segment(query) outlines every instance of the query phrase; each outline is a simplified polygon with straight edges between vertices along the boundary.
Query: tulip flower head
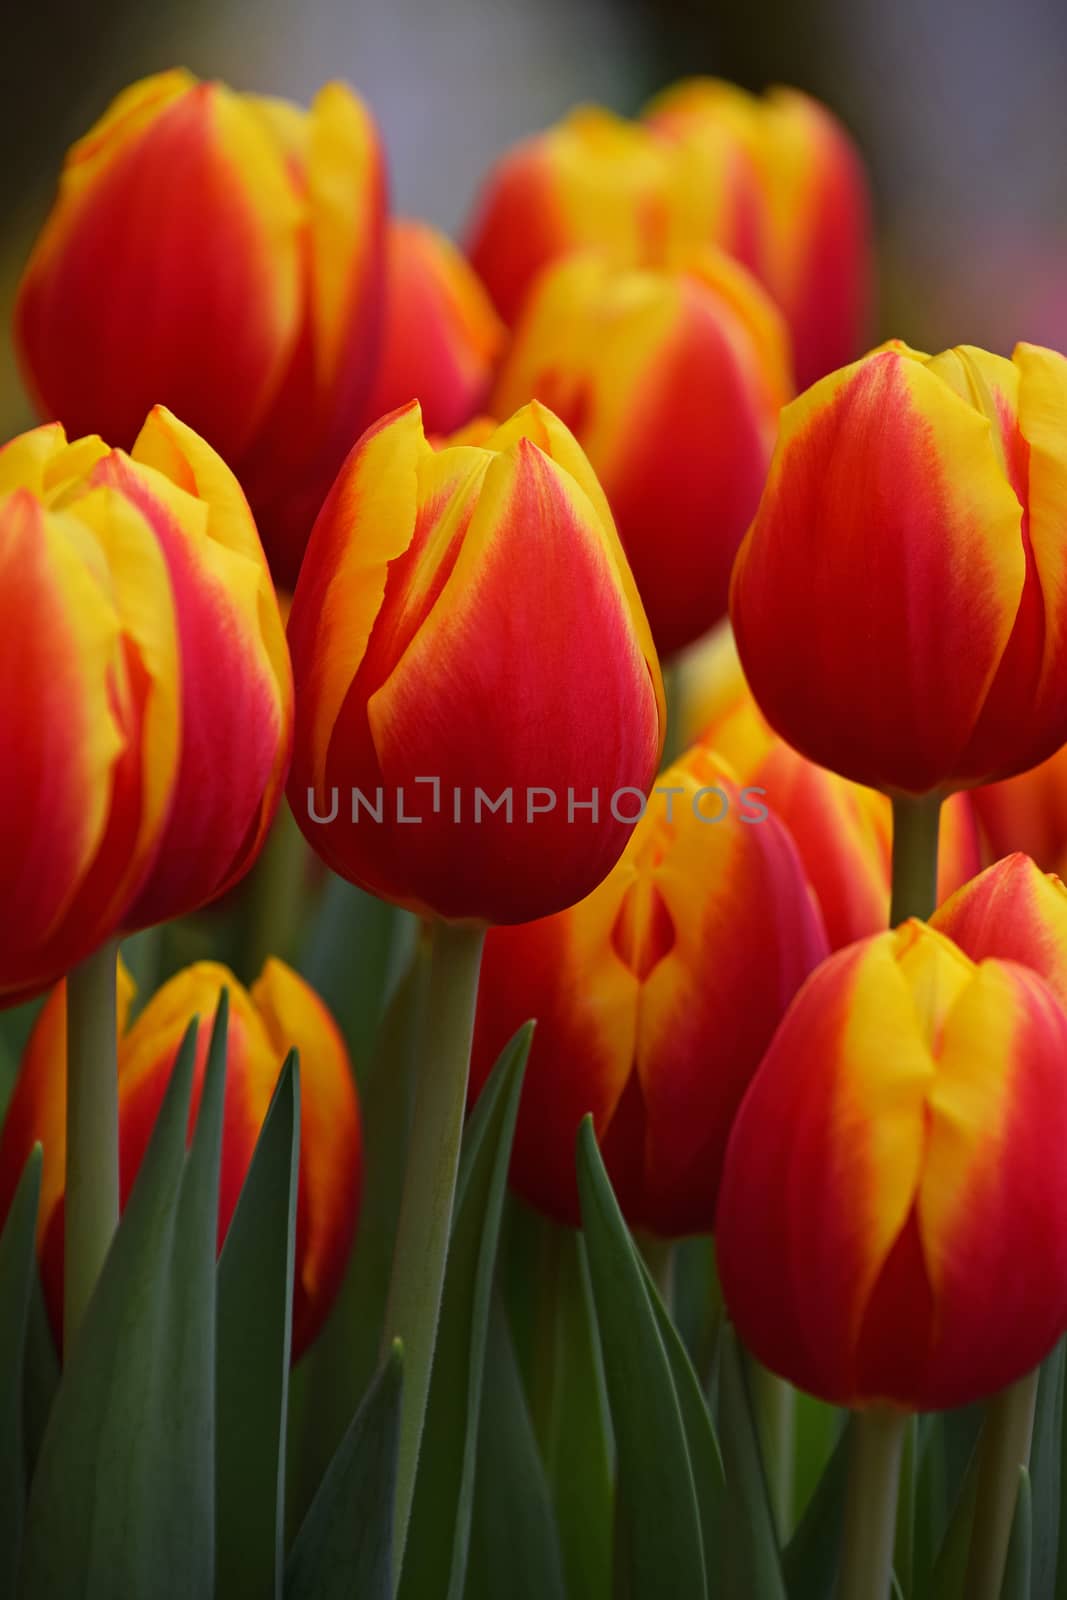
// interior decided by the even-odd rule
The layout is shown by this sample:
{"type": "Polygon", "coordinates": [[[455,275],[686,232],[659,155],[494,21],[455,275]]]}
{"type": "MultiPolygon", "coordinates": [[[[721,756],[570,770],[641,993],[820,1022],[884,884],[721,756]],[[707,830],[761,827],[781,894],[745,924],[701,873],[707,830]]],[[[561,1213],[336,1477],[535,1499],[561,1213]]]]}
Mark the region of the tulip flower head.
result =
{"type": "Polygon", "coordinates": [[[485,444],[431,448],[413,404],[374,424],[353,449],[316,523],[288,622],[298,701],[295,752],[289,792],[292,809],[309,841],[332,869],[386,899],[452,920],[519,922],[560,909],[587,894],[617,860],[657,770],[663,727],[662,685],[651,637],[602,492],[578,444],[550,412],[535,404],[518,413],[485,444]]]}
{"type": "Polygon", "coordinates": [[[595,250],[614,266],[631,267],[662,259],[668,235],[668,221],[677,182],[677,166],[670,148],[648,129],[594,106],[578,107],[555,126],[521,143],[498,161],[486,179],[469,233],[467,253],[508,325],[516,320],[530,287],[543,267],[577,250],[595,250]]]}
{"type": "Polygon", "coordinates": [[[528,1016],[538,1018],[518,1116],[511,1172],[513,1186],[522,1197],[557,1220],[578,1225],[574,1150],[578,1126],[589,1111],[617,1197],[630,1224],[666,1236],[711,1231],[724,1148],[735,1111],[791,996],[828,950],[820,917],[789,834],[758,796],[738,787],[720,760],[697,748],[663,774],[620,862],[592,894],[567,911],[523,926],[491,930],[486,940],[472,1060],[472,1093],[477,1095],[507,1040],[528,1016]]]}
{"type": "Polygon", "coordinates": [[[417,398],[428,434],[450,434],[469,423],[487,403],[495,365],[504,343],[504,330],[475,271],[447,237],[423,223],[394,218],[388,228],[384,338],[382,352],[367,413],[370,421],[417,398]]]}
{"type": "Polygon", "coordinates": [[[1067,745],[1041,764],[1011,779],[974,791],[974,803],[993,856],[998,858],[1020,850],[1033,858],[1043,870],[1067,876],[1067,745]]]}
{"type": "Polygon", "coordinates": [[[200,432],[238,473],[249,495],[280,581],[293,582],[313,518],[363,417],[377,358],[384,265],[384,169],[374,124],[362,103],[341,84],[327,85],[307,113],[285,102],[238,94],[218,83],[201,83],[182,70],[149,77],[125,90],[67,157],[57,201],[27,266],[16,305],[15,334],[23,371],[43,414],[58,417],[72,434],[95,431],[129,449],[149,407],[162,402],[200,432]]]}
{"type": "Polygon", "coordinates": [[[936,912],[930,922],[977,962],[991,956],[1017,962],[1038,972],[1067,1009],[1067,888],[1057,876],[1043,873],[1030,857],[1017,852],[998,861],[958,889],[936,912]]]}
{"type": "Polygon", "coordinates": [[[994,958],[976,964],[943,935],[913,921],[836,953],[808,980],[789,1009],[741,1106],[727,1149],[717,1216],[717,1257],[726,1305],[742,1338],[761,1363],[828,1402],[855,1407],[883,1403],[924,1411],[964,1405],[1000,1390],[1034,1368],[1067,1329],[1067,1167],[1062,1156],[1067,1119],[1067,1014],[1036,972],[994,958]]]}
{"type": "MultiPolygon", "coordinates": [[[[272,958],[249,992],[223,967],[204,961],[184,970],[164,985],[131,1023],[135,985],[121,962],[118,977],[120,1162],[122,1206],[128,1200],[150,1140],[184,1033],[194,1016],[200,1017],[189,1132],[191,1140],[200,1102],[213,1017],[223,987],[228,990],[230,1006],[219,1202],[218,1247],[222,1248],[281,1067],[291,1048],[299,1051],[301,1139],[297,1211],[292,1353],[295,1361],[319,1331],[340,1286],[356,1227],[362,1175],[360,1116],[351,1067],[341,1034],[323,1003],[294,971],[272,958]]],[[[0,1140],[0,1226],[34,1142],[43,1143],[44,1157],[37,1241],[46,1298],[55,1332],[61,1334],[63,1296],[66,1081],[65,983],[50,994],[27,1044],[0,1140]]]]}
{"type": "Polygon", "coordinates": [[[647,123],[674,146],[683,173],[681,198],[672,215],[673,230],[683,250],[696,243],[712,243],[729,252],[756,274],[781,309],[790,329],[798,383],[804,387],[855,357],[864,346],[872,295],[873,261],[868,187],[862,164],[845,130],[824,105],[795,90],[775,87],[759,98],[720,80],[697,79],[680,82],[656,98],[644,114],[647,123]]]}
{"type": "Polygon", "coordinates": [[[1045,759],[1067,738],[1067,359],[1037,346],[1019,345],[1010,361],[967,346],[930,358],[896,343],[823,380],[785,408],[766,489],[733,571],[731,614],[742,664],[756,699],[773,728],[811,760],[869,786],[908,795],[949,792],[1015,774],[1045,759]]]}
{"type": "Polygon", "coordinates": [[[493,408],[503,416],[533,396],[548,405],[572,427],[607,495],[661,654],[671,654],[718,623],[726,609],[731,568],[739,543],[756,509],[773,447],[779,410],[791,394],[787,337],[777,310],[753,279],[728,258],[705,250],[683,271],[616,269],[594,254],[574,256],[542,274],[526,303],[496,387],[493,408]]]}
{"type": "Polygon", "coordinates": [[[158,854],[168,823],[181,755],[181,671],[175,599],[156,523],[162,508],[141,492],[144,482],[119,483],[100,470],[109,453],[99,438],[68,442],[57,424],[23,434],[0,450],[0,567],[3,571],[0,676],[6,708],[0,722],[0,770],[3,774],[0,869],[4,914],[0,922],[0,1003],[9,1004],[45,988],[119,929],[158,854]]]}

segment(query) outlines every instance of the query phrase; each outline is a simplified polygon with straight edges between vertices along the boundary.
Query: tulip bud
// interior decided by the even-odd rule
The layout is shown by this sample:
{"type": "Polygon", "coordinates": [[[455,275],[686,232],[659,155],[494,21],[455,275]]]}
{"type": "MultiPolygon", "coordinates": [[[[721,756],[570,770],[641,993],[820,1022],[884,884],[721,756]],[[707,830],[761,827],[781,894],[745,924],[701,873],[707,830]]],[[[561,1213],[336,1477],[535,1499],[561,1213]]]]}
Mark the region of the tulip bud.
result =
{"type": "Polygon", "coordinates": [[[963,886],[936,912],[930,924],[955,942],[975,962],[991,957],[1017,962],[1038,972],[1067,1009],[1067,889],[1057,876],[1043,873],[1030,857],[1017,852],[995,863],[963,886]]]}
{"type": "Polygon", "coordinates": [[[560,909],[587,894],[615,863],[656,773],[663,728],[662,684],[651,637],[602,492],[575,440],[550,412],[534,403],[502,427],[485,446],[430,447],[415,404],[374,424],[353,449],[316,523],[293,603],[288,629],[296,681],[297,728],[289,802],[310,843],[336,872],[389,900],[450,919],[516,923],[560,909]]]}
{"type": "Polygon", "coordinates": [[[1067,740],[1067,553],[1063,507],[1067,499],[1067,359],[1035,346],[1019,345],[1010,361],[966,346],[931,359],[898,344],[878,351],[819,383],[783,410],[778,442],[760,508],[737,556],[730,610],[745,674],[766,717],[779,733],[811,759],[863,784],[912,795],[962,788],[1016,773],[1044,759],[1067,740]]]}
{"type": "Polygon", "coordinates": [[[761,99],[716,79],[696,79],[680,83],[659,96],[646,111],[646,122],[675,146],[684,170],[683,199],[673,220],[683,249],[696,242],[717,244],[748,266],[766,287],[783,312],[791,331],[798,384],[805,387],[855,357],[865,344],[872,296],[873,263],[869,196],[863,165],[842,126],[824,105],[795,90],[774,87],[761,99]]]}
{"type": "Polygon", "coordinates": [[[448,238],[431,227],[414,221],[394,220],[389,224],[386,278],[386,306],[382,354],[367,416],[372,420],[417,398],[428,433],[449,434],[469,423],[487,402],[495,364],[503,343],[504,330],[476,273],[448,238]]]}
{"type": "Polygon", "coordinates": [[[5,775],[0,807],[0,1004],[11,1004],[49,985],[117,931],[158,850],[170,811],[180,755],[181,730],[179,640],[167,563],[150,514],[133,495],[96,474],[108,448],[97,438],[68,443],[56,424],[25,433],[0,450],[0,568],[3,572],[0,674],[6,708],[0,722],[0,770],[5,775]]]}
{"type": "Polygon", "coordinates": [[[468,254],[507,324],[515,322],[531,284],[543,267],[574,250],[594,249],[616,266],[633,266],[661,259],[667,238],[669,213],[677,180],[677,164],[668,146],[649,130],[598,107],[580,107],[553,127],[521,143],[498,161],[485,182],[469,234],[468,254]]]}
{"type": "Polygon", "coordinates": [[[280,580],[293,580],[311,524],[365,410],[377,354],[384,255],[384,177],[376,130],[363,104],[338,83],[323,88],[307,114],[286,103],[243,95],[171,70],[130,86],[67,157],[57,201],[25,271],[15,312],[16,341],[27,380],[44,414],[58,417],[72,433],[95,431],[128,449],[148,408],[162,401],[201,433],[239,474],[253,504],[280,580]]]}
{"type": "MultiPolygon", "coordinates": [[[[229,990],[229,1030],[219,1198],[218,1247],[221,1251],[281,1067],[291,1048],[299,1050],[301,1129],[297,1210],[292,1353],[295,1361],[320,1329],[340,1286],[355,1230],[362,1174],[360,1118],[354,1082],[344,1042],[329,1012],[311,988],[286,965],[271,958],[251,991],[246,991],[226,968],[206,961],[187,968],[162,987],[130,1026],[129,1015],[136,988],[121,962],[118,980],[121,1203],[125,1207],[145,1155],[184,1033],[194,1016],[200,1017],[188,1137],[196,1126],[214,1012],[223,987],[229,990]]],[[[41,1011],[25,1050],[0,1141],[0,1226],[34,1142],[45,1148],[37,1239],[46,1298],[57,1338],[62,1334],[66,1126],[66,1029],[65,984],[58,985],[41,1011]]]]}
{"type": "MultiPolygon", "coordinates": [[[[737,676],[700,740],[728,761],[742,784],[765,793],[779,819],[789,830],[822,911],[831,950],[884,930],[889,919],[891,891],[892,813],[889,798],[878,791],[858,785],[807,760],[774,734],[745,684],[737,660],[723,661],[721,645],[715,671],[722,679],[735,667],[737,676]]],[[[970,795],[962,792],[951,795],[942,810],[937,895],[942,902],[980,869],[981,859],[979,834],[970,795]]]]}
{"type": "Polygon", "coordinates": [[[790,393],[787,340],[777,312],[758,286],[729,259],[706,252],[686,272],[618,271],[594,255],[573,257],[543,274],[529,297],[496,387],[494,409],[503,416],[531,397],[544,401],[574,429],[608,497],[660,654],[671,654],[708,630],[726,611],[731,563],[759,500],[774,443],[778,414],[790,393]]]}
{"type": "Polygon", "coordinates": [[[763,1365],[828,1402],[853,1406],[885,1402],[922,1412],[965,1405],[1001,1389],[1035,1367],[1067,1329],[1067,1171],[1062,1148],[1067,1115],[1067,1016],[1038,974],[999,959],[974,964],[945,937],[914,921],[838,952],[810,978],[787,1013],[740,1109],[727,1149],[717,1216],[717,1258],[726,1305],[741,1337],[763,1365]]]}
{"type": "Polygon", "coordinates": [[[1067,745],[1046,761],[1012,779],[975,790],[973,794],[974,804],[993,857],[999,858],[1019,849],[1032,857],[1042,869],[1067,875],[1067,745]]]}
{"type": "Polygon", "coordinates": [[[826,935],[786,828],[707,751],[696,749],[664,773],[618,865],[589,897],[562,913],[525,926],[490,930],[484,952],[472,1063],[472,1094],[480,1091],[502,1046],[528,1016],[537,1019],[518,1117],[511,1172],[514,1188],[525,1199],[562,1223],[580,1222],[573,1149],[580,1121],[590,1111],[615,1193],[630,1224],[667,1236],[711,1231],[723,1153],[734,1114],[783,1012],[799,985],[826,953],[826,935]]]}

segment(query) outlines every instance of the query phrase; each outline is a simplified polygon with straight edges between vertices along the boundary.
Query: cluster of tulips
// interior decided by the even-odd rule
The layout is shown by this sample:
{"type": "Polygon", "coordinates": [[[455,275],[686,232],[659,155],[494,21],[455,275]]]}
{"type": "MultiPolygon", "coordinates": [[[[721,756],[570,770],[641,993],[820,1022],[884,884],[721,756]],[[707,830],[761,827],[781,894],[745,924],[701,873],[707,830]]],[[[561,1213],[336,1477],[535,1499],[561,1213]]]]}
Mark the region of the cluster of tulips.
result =
{"type": "Polygon", "coordinates": [[[487,175],[462,251],[431,228],[389,215],[385,162],[372,115],[342,84],[327,85],[308,111],[172,71],[131,86],[73,149],[18,293],[13,340],[42,424],[0,448],[0,880],[0,1003],[31,1020],[0,1139],[0,1598],[115,1600],[609,1600],[1053,1600],[1067,1591],[1058,1531],[1067,1293],[1067,893],[1054,873],[1067,858],[1067,363],[1050,350],[917,352],[895,339],[866,355],[873,247],[863,166],[835,118],[804,95],[695,81],[667,90],[635,121],[586,107],[506,154],[487,175]],[[336,878],[391,906],[402,976],[377,982],[373,1074],[271,918],[271,852],[355,981],[375,951],[322,910],[336,878]],[[119,942],[244,895],[259,881],[254,948],[270,955],[250,990],[214,959],[187,965],[140,999],[119,942]]]}

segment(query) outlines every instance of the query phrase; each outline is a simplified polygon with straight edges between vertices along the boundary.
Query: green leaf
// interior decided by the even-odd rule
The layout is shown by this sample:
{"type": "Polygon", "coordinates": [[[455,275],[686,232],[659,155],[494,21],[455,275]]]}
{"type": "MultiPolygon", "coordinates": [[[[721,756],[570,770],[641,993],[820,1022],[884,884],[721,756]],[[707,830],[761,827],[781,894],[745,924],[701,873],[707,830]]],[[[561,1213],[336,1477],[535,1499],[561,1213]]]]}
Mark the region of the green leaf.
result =
{"type": "Polygon", "coordinates": [[[578,1143],[578,1181],[582,1216],[618,1457],[620,1554],[632,1600],[700,1600],[707,1595],[699,1508],[682,1415],[669,1360],[646,1286],[644,1271],[612,1191],[597,1145],[590,1117],[582,1122],[578,1143]]]}
{"type": "Polygon", "coordinates": [[[1018,1493],[1000,1595],[1002,1600],[1031,1600],[1032,1544],[1032,1494],[1030,1473],[1021,1466],[1018,1493]]]}
{"type": "Polygon", "coordinates": [[[185,1600],[212,1594],[214,1570],[215,1267],[219,1169],[228,1005],[222,993],[207,1062],[195,1136],[186,1155],[186,1134],[195,1051],[195,1021],[183,1041],[144,1161],[60,1383],[41,1448],[27,1509],[20,1580],[22,1600],[185,1600]]]}
{"type": "Polygon", "coordinates": [[[495,1301],[490,1316],[478,1450],[470,1552],[464,1600],[566,1600],[559,1542],[548,1485],[533,1429],[506,1313],[500,1301],[495,1301]]]}
{"type": "Polygon", "coordinates": [[[723,1549],[729,1533],[726,1523],[727,1493],[722,1456],[707,1403],[691,1359],[679,1333],[673,1323],[647,1265],[642,1261],[646,1288],[669,1363],[681,1413],[700,1516],[705,1572],[709,1600],[722,1592],[723,1549]]]}
{"type": "Polygon", "coordinates": [[[731,1600],[785,1600],[786,1594],[776,1536],[739,1344],[732,1326],[726,1324],[720,1335],[718,1431],[729,1493],[729,1524],[732,1535],[726,1546],[727,1582],[724,1593],[731,1600]]]}
{"type": "Polygon", "coordinates": [[[35,1268],[35,1236],[41,1180],[42,1150],[38,1143],[27,1160],[0,1236],[0,1598],[14,1595],[26,1492],[26,1460],[23,1419],[23,1370],[31,1290],[35,1268]]]}
{"type": "Polygon", "coordinates": [[[1060,1519],[1063,1489],[1061,1451],[1064,1416],[1065,1343],[1062,1339],[1042,1366],[1037,1399],[1030,1469],[1032,1497],[1032,1563],[1031,1600],[1055,1600],[1057,1569],[1060,1553],[1060,1519]]]}
{"type": "Polygon", "coordinates": [[[558,1528],[568,1595],[579,1597],[606,1595],[611,1585],[614,1510],[613,1445],[605,1381],[586,1253],[581,1235],[513,1204],[506,1259],[512,1328],[526,1332],[531,1412],[545,1465],[558,1528]]]}
{"type": "Polygon", "coordinates": [[[478,1099],[464,1134],[440,1319],[410,1527],[399,1585],[400,1600],[460,1600],[465,1582],[477,1456],[482,1385],[490,1304],[511,1147],[533,1024],[525,1024],[506,1047],[478,1099]]]}
{"type": "Polygon", "coordinates": [[[929,1585],[921,1592],[931,1600],[966,1600],[964,1588],[979,1476],[979,1453],[976,1446],[959,1488],[937,1556],[929,1585]]]}
{"type": "Polygon", "coordinates": [[[281,1595],[284,1567],[285,1440],[288,1400],[300,1139],[299,1069],[293,1052],[282,1069],[225,1242],[218,1269],[217,1521],[216,1578],[219,1593],[231,1600],[254,1600],[281,1595]]]}
{"type": "Polygon", "coordinates": [[[291,1533],[299,1526],[350,1419],[377,1370],[407,1149],[422,997],[427,975],[426,952],[419,947],[389,1007],[377,1049],[374,1070],[362,1096],[364,1174],[359,1226],[354,1249],[338,1298],[321,1333],[291,1376],[288,1511],[291,1533]]]}
{"type": "Polygon", "coordinates": [[[24,1444],[28,1478],[32,1479],[60,1379],[59,1361],[41,1284],[36,1259],[32,1266],[23,1372],[23,1404],[24,1444]]]}
{"type": "Polygon", "coordinates": [[[852,1426],[851,1421],[842,1431],[835,1448],[803,1516],[784,1553],[782,1563],[789,1600],[824,1600],[831,1595],[836,1576],[844,1521],[845,1501],[848,1481],[852,1426]]]}
{"type": "Polygon", "coordinates": [[[400,1412],[402,1353],[398,1341],[361,1404],[325,1474],[293,1546],[286,1568],[284,1600],[392,1600],[393,1511],[400,1412]]]}

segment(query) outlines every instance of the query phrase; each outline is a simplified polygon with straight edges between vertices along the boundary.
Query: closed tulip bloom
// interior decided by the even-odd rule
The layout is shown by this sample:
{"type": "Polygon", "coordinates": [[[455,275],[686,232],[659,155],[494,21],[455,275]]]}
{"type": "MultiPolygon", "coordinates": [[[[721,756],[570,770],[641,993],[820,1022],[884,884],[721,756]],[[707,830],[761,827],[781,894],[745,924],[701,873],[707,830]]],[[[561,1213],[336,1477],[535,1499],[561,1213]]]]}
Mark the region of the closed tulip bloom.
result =
{"type": "Polygon", "coordinates": [[[23,370],[43,413],[59,418],[71,433],[95,431],[129,449],[149,407],[162,401],[201,433],[239,474],[254,505],[280,580],[293,580],[311,523],[364,413],[376,362],[384,261],[384,177],[376,130],[363,104],[340,84],[326,85],[307,113],[287,103],[234,93],[219,83],[201,83],[185,71],[168,71],[126,89],[67,157],[56,203],[27,266],[16,305],[15,334],[23,370]]]}
{"type": "MultiPolygon", "coordinates": [[[[68,445],[58,424],[23,435],[0,454],[0,483],[21,491],[21,504],[43,513],[42,499],[78,520],[106,526],[94,506],[120,507],[124,526],[137,522],[138,544],[111,546],[131,612],[144,608],[139,624],[148,666],[132,657],[125,669],[134,708],[152,684],[143,674],[168,672],[172,713],[180,695],[181,729],[178,765],[149,749],[155,767],[142,779],[135,764],[130,766],[131,802],[142,806],[136,789],[147,780],[145,802],[154,819],[151,858],[135,849],[131,860],[112,861],[121,919],[131,929],[189,912],[226,891],[253,863],[281,798],[292,741],[292,680],[282,624],[261,545],[241,488],[216,453],[174,416],[157,406],[148,417],[129,455],[92,436],[68,445]],[[162,624],[152,614],[157,580],[168,588],[162,624]],[[152,541],[152,565],[140,546],[152,541]]],[[[24,666],[13,659],[14,680],[39,720],[40,712],[26,688],[24,666]]],[[[113,717],[101,712],[101,743],[114,749],[113,717]]]]}
{"type": "Polygon", "coordinates": [[[662,742],[662,685],[651,637],[602,492],[573,436],[541,405],[525,407],[483,446],[430,447],[414,404],[374,424],[353,449],[315,526],[288,623],[298,706],[290,797],[293,812],[312,845],[335,871],[386,899],[452,920],[517,923],[558,910],[589,893],[623,852],[634,810],[653,783],[662,742]]]}
{"type": "Polygon", "coordinates": [[[684,172],[683,199],[674,212],[673,225],[683,249],[697,241],[718,244],[755,272],[781,308],[790,329],[798,382],[804,387],[854,358],[866,342],[874,274],[869,194],[864,167],[845,130],[825,106],[798,91],[778,87],[757,98],[730,84],[710,78],[682,81],[658,97],[646,111],[646,121],[677,148],[684,172]]]}
{"type": "Polygon", "coordinates": [[[524,1199],[561,1222],[580,1223],[573,1150],[580,1121],[590,1112],[615,1193],[630,1224],[667,1236],[711,1231],[724,1148],[735,1112],[790,999],[827,950],[820,917],[789,834],[759,798],[738,789],[721,762],[698,748],[664,772],[620,862],[592,895],[563,913],[520,927],[491,930],[486,940],[472,1060],[472,1095],[478,1093],[509,1036],[530,1016],[538,1019],[520,1105],[511,1170],[513,1186],[524,1199]]]}
{"type": "Polygon", "coordinates": [[[661,654],[671,654],[709,630],[725,613],[733,558],[757,506],[774,444],[779,410],[791,395],[787,338],[777,311],[753,279],[728,258],[706,251],[684,271],[617,270],[595,255],[577,256],[542,274],[526,305],[496,386],[494,408],[502,416],[533,396],[545,402],[573,428],[606,492],[661,654]]]}
{"type": "Polygon", "coordinates": [[[993,856],[999,858],[1015,851],[1023,851],[1045,870],[1067,875],[1067,745],[1046,761],[1019,776],[974,791],[974,803],[993,856]]]}
{"type": "MultiPolygon", "coordinates": [[[[185,1031],[194,1016],[200,1017],[189,1132],[191,1139],[198,1113],[213,1018],[222,988],[229,990],[230,1013],[219,1197],[218,1248],[224,1242],[281,1067],[291,1048],[299,1051],[301,1123],[293,1316],[293,1360],[297,1359],[321,1327],[339,1288],[353,1239],[358,1212],[362,1170],[360,1116],[351,1067],[342,1037],[327,1009],[306,982],[281,962],[271,959],[249,992],[224,967],[206,961],[189,967],[163,985],[131,1024],[135,985],[121,963],[118,976],[121,1205],[127,1202],[149,1143],[185,1031]]],[[[66,1082],[65,983],[51,993],[27,1043],[0,1140],[0,1220],[5,1216],[33,1143],[42,1142],[44,1157],[37,1240],[46,1297],[56,1334],[61,1335],[64,1225],[66,1082]]]]}
{"type": "Polygon", "coordinates": [[[1062,1158],[1067,1109],[1067,1016],[1037,973],[994,958],[975,964],[944,936],[914,921],[838,952],[813,975],[789,1009],[740,1109],[726,1153],[717,1220],[717,1258],[726,1304],[742,1339],[765,1366],[828,1402],[852,1406],[888,1403],[919,1412],[961,1406],[1000,1390],[1034,1368],[1067,1329],[1067,1167],[1062,1158]]]}
{"type": "Polygon", "coordinates": [[[389,224],[383,347],[367,417],[370,421],[416,398],[421,405],[425,427],[430,434],[449,434],[470,422],[485,406],[505,333],[485,289],[470,264],[445,235],[420,222],[396,219],[389,224]]]}
{"type": "MultiPolygon", "coordinates": [[[[701,742],[729,761],[741,783],[763,792],[792,837],[820,905],[832,950],[883,930],[888,922],[891,893],[892,815],[890,800],[883,793],[854,783],[809,761],[773,733],[744,683],[739,667],[731,698],[705,728],[701,742]]],[[[950,796],[942,811],[937,894],[941,902],[981,869],[981,843],[970,794],[961,792],[950,796]]]]}
{"type": "Polygon", "coordinates": [[[178,630],[167,564],[149,512],[129,493],[95,474],[106,447],[92,438],[68,444],[58,424],[23,434],[0,450],[0,678],[5,702],[0,724],[0,899],[0,1004],[10,1004],[48,986],[118,930],[155,859],[170,815],[180,758],[181,688],[178,630]]]}
{"type": "Polygon", "coordinates": [[[1067,359],[1038,347],[1020,344],[1010,361],[967,346],[931,358],[894,344],[829,377],[785,408],[766,489],[735,566],[730,607],[741,660],[753,693],[773,728],[809,758],[861,783],[908,795],[939,794],[1012,775],[1043,760],[1067,740],[1067,359]]]}
{"type": "Polygon", "coordinates": [[[667,242],[669,215],[678,181],[677,163],[671,150],[652,131],[597,107],[585,106],[506,153],[491,170],[481,192],[468,238],[468,253],[503,319],[512,325],[531,285],[544,266],[576,250],[594,249],[616,266],[634,266],[661,259],[667,242]]]}
{"type": "Polygon", "coordinates": [[[997,862],[965,884],[936,912],[930,922],[976,961],[994,957],[1018,962],[1037,971],[1067,1009],[1067,889],[1058,876],[1043,873],[1033,859],[1017,851],[997,862]]]}

